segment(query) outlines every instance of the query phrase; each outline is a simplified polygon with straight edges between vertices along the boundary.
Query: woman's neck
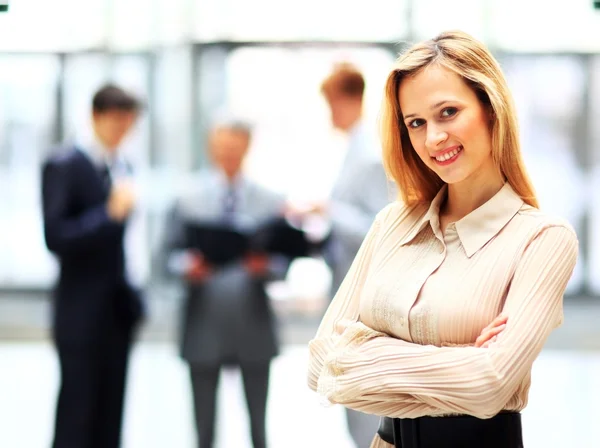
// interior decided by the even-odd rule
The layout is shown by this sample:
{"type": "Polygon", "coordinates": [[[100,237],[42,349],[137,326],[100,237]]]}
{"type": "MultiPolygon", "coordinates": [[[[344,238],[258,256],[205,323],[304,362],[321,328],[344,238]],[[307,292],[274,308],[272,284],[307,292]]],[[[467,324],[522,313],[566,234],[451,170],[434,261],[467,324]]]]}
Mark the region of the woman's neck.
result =
{"type": "Polygon", "coordinates": [[[466,180],[462,182],[448,185],[447,197],[445,202],[440,213],[450,218],[450,222],[459,220],[481,206],[493,197],[503,186],[505,182],[504,178],[498,172],[498,176],[488,176],[477,183],[466,180]]]}

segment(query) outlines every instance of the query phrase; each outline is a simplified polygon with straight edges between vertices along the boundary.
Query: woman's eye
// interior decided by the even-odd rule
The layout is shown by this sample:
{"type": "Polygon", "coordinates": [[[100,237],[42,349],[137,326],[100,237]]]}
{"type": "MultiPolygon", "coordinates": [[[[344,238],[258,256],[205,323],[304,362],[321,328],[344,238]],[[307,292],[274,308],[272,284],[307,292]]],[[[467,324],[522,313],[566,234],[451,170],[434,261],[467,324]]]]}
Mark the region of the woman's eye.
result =
{"type": "Polygon", "coordinates": [[[457,109],[454,107],[449,107],[442,110],[441,115],[443,118],[447,118],[452,116],[456,114],[457,113],[457,109]]]}
{"type": "Polygon", "coordinates": [[[417,119],[410,121],[408,125],[409,127],[410,128],[415,129],[421,126],[424,122],[424,120],[420,119],[417,119]]]}

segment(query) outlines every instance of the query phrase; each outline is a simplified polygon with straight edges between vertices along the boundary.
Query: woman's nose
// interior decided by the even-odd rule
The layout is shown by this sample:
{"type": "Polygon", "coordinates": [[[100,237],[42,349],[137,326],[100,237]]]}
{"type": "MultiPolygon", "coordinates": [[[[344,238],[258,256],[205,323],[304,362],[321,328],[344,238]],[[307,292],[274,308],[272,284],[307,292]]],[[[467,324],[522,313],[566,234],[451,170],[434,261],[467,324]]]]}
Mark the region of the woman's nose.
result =
{"type": "Polygon", "coordinates": [[[427,129],[426,146],[431,149],[436,149],[439,145],[447,140],[448,134],[437,126],[433,125],[429,125],[427,129]]]}

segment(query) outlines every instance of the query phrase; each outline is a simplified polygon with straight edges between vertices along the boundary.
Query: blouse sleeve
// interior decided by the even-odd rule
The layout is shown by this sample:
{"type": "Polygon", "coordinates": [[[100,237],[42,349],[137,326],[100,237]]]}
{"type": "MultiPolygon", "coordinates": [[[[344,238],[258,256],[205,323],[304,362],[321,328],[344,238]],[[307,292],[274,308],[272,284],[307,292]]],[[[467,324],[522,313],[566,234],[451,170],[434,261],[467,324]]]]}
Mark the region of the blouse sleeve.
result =
{"type": "Polygon", "coordinates": [[[380,214],[378,214],[365,237],[359,250],[350,268],[328,308],[320,324],[314,339],[309,342],[308,384],[311,389],[316,390],[318,381],[325,359],[333,349],[336,340],[349,325],[358,321],[360,295],[368,273],[369,263],[372,257],[380,225],[380,214]]]}
{"type": "MultiPolygon", "coordinates": [[[[359,315],[360,295],[368,275],[370,262],[377,246],[384,217],[389,211],[392,206],[388,206],[378,214],[364,240],[348,272],[325,314],[314,339],[309,342],[309,357],[308,380],[309,387],[316,391],[322,374],[327,375],[327,372],[323,373],[326,360],[332,356],[336,356],[336,346],[344,345],[349,335],[354,334],[357,325],[361,325],[359,321],[359,315]]],[[[399,410],[405,413],[427,414],[432,415],[439,410],[407,394],[394,394],[387,402],[373,401],[370,397],[362,398],[346,403],[346,406],[371,414],[386,415],[399,410]]]]}
{"type": "Polygon", "coordinates": [[[517,265],[502,312],[509,317],[506,328],[489,348],[424,346],[403,341],[374,331],[358,322],[348,327],[333,349],[328,347],[329,355],[324,363],[318,383],[318,392],[333,403],[339,403],[355,409],[365,408],[367,402],[372,413],[394,417],[406,417],[408,413],[404,405],[394,406],[393,402],[400,396],[408,395],[441,412],[467,414],[482,418],[490,418],[502,410],[527,375],[549,335],[562,321],[562,305],[563,295],[577,260],[578,242],[575,234],[569,226],[545,226],[529,244],[517,265]]]}

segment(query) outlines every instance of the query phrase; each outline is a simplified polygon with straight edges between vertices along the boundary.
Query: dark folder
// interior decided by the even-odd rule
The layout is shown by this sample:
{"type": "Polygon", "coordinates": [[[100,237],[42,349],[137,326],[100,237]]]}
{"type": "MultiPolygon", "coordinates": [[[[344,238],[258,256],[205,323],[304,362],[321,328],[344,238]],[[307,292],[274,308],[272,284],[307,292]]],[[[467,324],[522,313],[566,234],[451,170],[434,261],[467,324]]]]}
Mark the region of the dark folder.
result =
{"type": "Polygon", "coordinates": [[[249,252],[262,253],[273,255],[283,255],[291,259],[310,255],[312,246],[304,231],[293,226],[284,217],[279,217],[267,220],[257,225],[244,227],[225,224],[221,222],[202,222],[188,223],[186,229],[187,247],[200,251],[209,263],[217,265],[222,265],[230,263],[239,259],[249,252]]]}
{"type": "Polygon", "coordinates": [[[302,230],[293,226],[284,217],[279,217],[266,221],[255,229],[251,236],[249,249],[256,251],[282,255],[292,258],[305,257],[311,254],[312,245],[307,238],[306,233],[302,230]]]}
{"type": "Polygon", "coordinates": [[[240,258],[248,251],[249,245],[249,241],[246,234],[237,230],[232,227],[227,227],[222,224],[209,222],[199,223],[188,224],[186,230],[186,247],[200,251],[209,263],[215,265],[222,265],[227,264],[240,258]]]}

